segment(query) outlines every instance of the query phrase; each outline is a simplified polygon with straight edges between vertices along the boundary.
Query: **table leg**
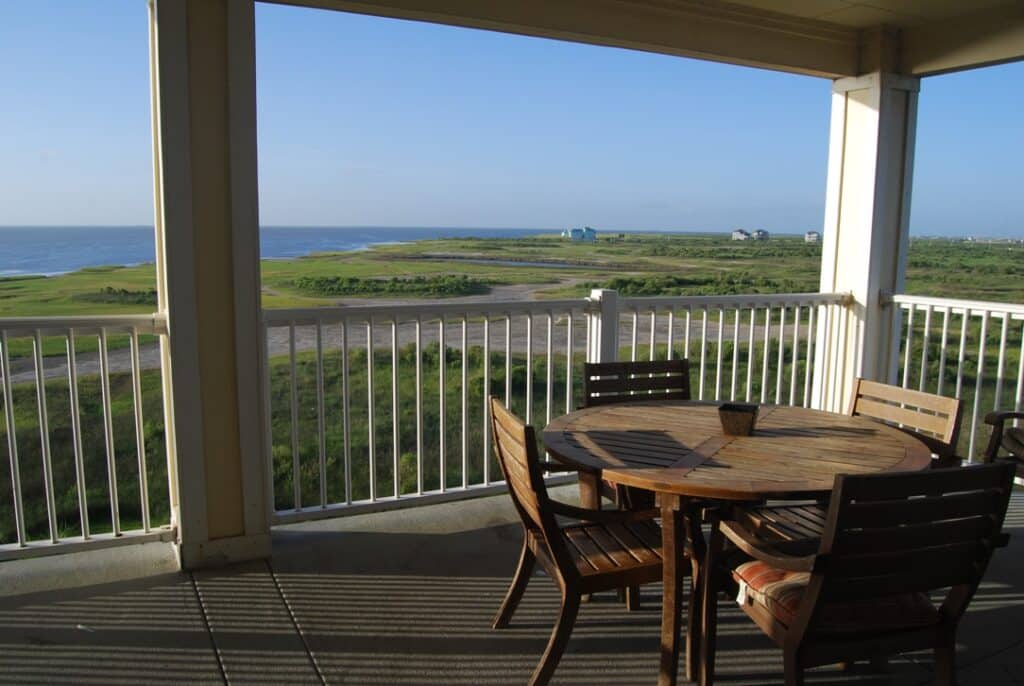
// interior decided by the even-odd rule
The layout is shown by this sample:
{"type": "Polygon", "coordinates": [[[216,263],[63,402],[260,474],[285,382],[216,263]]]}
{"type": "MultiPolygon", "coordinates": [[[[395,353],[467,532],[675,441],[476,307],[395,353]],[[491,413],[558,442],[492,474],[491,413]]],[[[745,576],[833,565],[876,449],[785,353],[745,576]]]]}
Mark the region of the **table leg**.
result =
{"type": "Polygon", "coordinates": [[[701,525],[702,507],[692,502],[686,507],[686,536],[690,553],[691,575],[691,586],[690,603],[687,621],[686,654],[686,672],[688,681],[697,681],[700,677],[700,648],[702,641],[702,582],[704,575],[704,564],[706,547],[701,525]]]}
{"type": "Polygon", "coordinates": [[[718,508],[709,508],[708,517],[711,527],[711,533],[703,563],[703,570],[701,586],[702,604],[700,667],[700,678],[699,682],[701,686],[712,686],[714,679],[717,623],[717,596],[716,569],[723,549],[724,539],[720,526],[721,513],[718,508]]]}
{"type": "Polygon", "coordinates": [[[679,635],[682,598],[682,580],[683,576],[680,572],[680,565],[685,563],[681,558],[684,522],[684,513],[681,508],[680,500],[677,496],[661,495],[663,578],[663,592],[659,686],[675,686],[677,679],[679,652],[679,635]]]}
{"type": "MultiPolygon", "coordinates": [[[[580,494],[580,506],[586,509],[601,510],[601,478],[599,472],[583,471],[582,469],[578,474],[578,482],[580,494]]],[[[591,598],[591,594],[582,594],[581,601],[585,603],[590,602],[591,598]]]]}

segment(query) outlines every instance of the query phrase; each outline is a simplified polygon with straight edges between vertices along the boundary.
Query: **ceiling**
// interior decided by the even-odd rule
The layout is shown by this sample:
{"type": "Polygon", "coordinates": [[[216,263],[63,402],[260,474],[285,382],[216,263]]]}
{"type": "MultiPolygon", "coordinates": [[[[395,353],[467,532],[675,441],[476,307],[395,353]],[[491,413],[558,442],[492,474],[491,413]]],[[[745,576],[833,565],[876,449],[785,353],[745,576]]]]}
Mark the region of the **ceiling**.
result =
{"type": "Polygon", "coordinates": [[[731,4],[808,19],[818,20],[851,28],[860,29],[883,25],[904,28],[916,27],[995,7],[1021,5],[1018,0],[792,0],[731,0],[731,4]]]}

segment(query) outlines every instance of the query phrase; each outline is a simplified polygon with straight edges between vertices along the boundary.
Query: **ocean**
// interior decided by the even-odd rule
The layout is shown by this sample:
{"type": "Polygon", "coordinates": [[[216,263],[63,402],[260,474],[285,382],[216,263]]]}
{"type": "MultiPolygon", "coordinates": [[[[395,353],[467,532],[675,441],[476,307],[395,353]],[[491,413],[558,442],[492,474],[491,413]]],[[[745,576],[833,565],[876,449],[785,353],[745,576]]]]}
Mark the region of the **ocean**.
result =
{"type": "MultiPolygon", "coordinates": [[[[53,275],[74,271],[87,267],[114,265],[133,265],[155,261],[154,232],[152,227],[0,227],[0,276],[53,275]]],[[[318,252],[360,250],[375,245],[438,238],[494,237],[511,238],[556,232],[552,229],[505,228],[351,227],[263,227],[260,232],[261,258],[293,258],[318,252]]]]}

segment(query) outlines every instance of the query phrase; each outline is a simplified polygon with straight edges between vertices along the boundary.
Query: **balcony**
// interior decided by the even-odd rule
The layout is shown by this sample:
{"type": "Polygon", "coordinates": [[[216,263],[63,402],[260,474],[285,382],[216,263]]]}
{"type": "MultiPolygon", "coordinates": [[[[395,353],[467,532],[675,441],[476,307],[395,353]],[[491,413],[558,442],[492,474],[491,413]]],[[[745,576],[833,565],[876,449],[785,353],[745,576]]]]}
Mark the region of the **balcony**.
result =
{"type": "MultiPolygon", "coordinates": [[[[535,577],[510,628],[493,632],[489,626],[517,560],[520,530],[507,495],[472,500],[276,527],[271,559],[213,570],[171,574],[139,580],[7,598],[2,601],[4,669],[0,681],[14,683],[124,683],[217,682],[399,684],[524,684],[545,644],[558,607],[557,591],[548,578],[535,577]]],[[[998,552],[961,628],[959,662],[962,685],[1015,683],[1024,677],[1019,626],[1024,619],[1024,595],[1019,572],[1024,564],[1024,494],[1015,495],[1007,523],[1011,546],[998,552]]],[[[608,593],[585,605],[554,684],[653,684],[657,676],[660,592],[656,584],[645,588],[642,610],[630,614],[608,593]]],[[[720,683],[781,683],[781,654],[739,610],[723,602],[720,611],[718,673],[720,683]]],[[[811,671],[808,683],[931,684],[931,655],[907,655],[891,661],[888,673],[880,674],[860,663],[847,673],[833,667],[811,671]]],[[[558,497],[570,501],[576,489],[562,486],[558,497]]]]}

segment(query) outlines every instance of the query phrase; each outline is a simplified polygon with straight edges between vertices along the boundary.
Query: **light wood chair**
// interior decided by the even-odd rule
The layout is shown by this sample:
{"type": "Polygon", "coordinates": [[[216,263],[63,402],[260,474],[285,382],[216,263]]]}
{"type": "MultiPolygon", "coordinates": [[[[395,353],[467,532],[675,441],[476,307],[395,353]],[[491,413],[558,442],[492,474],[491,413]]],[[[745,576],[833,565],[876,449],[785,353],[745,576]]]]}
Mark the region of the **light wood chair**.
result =
{"type": "Polygon", "coordinates": [[[543,655],[530,680],[531,685],[547,685],[566,647],[584,594],[659,581],[662,575],[661,532],[654,520],[659,511],[606,511],[578,508],[550,499],[543,478],[544,471],[567,471],[565,466],[542,462],[538,457],[536,436],[532,427],[525,425],[496,398],[490,397],[491,419],[495,450],[513,502],[522,520],[524,538],[519,564],[505,598],[493,622],[493,628],[499,629],[507,626],[524,592],[537,561],[558,586],[562,594],[561,611],[543,655]],[[555,515],[576,520],[574,524],[560,525],[555,515]]]}
{"type": "Polygon", "coordinates": [[[963,408],[960,399],[941,396],[858,378],[855,382],[851,402],[850,414],[854,416],[864,416],[898,427],[928,445],[934,454],[936,468],[958,466],[961,462],[956,453],[960,432],[963,408]]]}
{"type": "MultiPolygon", "coordinates": [[[[901,474],[837,476],[818,549],[806,555],[778,546],[773,537],[764,538],[743,519],[724,519],[718,531],[754,560],[735,567],[731,574],[739,586],[738,600],[745,613],[784,651],[785,684],[791,686],[802,684],[805,668],[924,649],[934,649],[937,684],[955,684],[955,638],[958,625],[977,589],[994,549],[1006,544],[1007,536],[1001,531],[1013,483],[1013,465],[999,464],[901,474]],[[933,604],[928,594],[945,589],[940,604],[933,604]]],[[[709,658],[713,675],[713,654],[709,658]]]]}
{"type": "Polygon", "coordinates": [[[984,463],[1003,462],[1012,463],[1016,468],[1018,478],[1024,478],[1024,427],[1012,426],[1006,426],[1006,421],[1024,419],[1024,412],[1008,411],[995,411],[986,415],[984,421],[993,427],[989,442],[983,457],[984,463]],[[1001,450],[1006,454],[1000,455],[1001,450]]]}
{"type": "MultiPolygon", "coordinates": [[[[959,399],[940,396],[858,378],[855,382],[849,406],[851,416],[863,416],[897,427],[925,443],[934,454],[933,467],[956,467],[962,462],[956,454],[962,417],[962,404],[959,399]]],[[[799,505],[765,505],[748,508],[744,515],[767,532],[774,532],[780,543],[791,542],[794,548],[804,549],[815,546],[824,529],[826,506],[821,504],[803,504],[799,505]]]]}

